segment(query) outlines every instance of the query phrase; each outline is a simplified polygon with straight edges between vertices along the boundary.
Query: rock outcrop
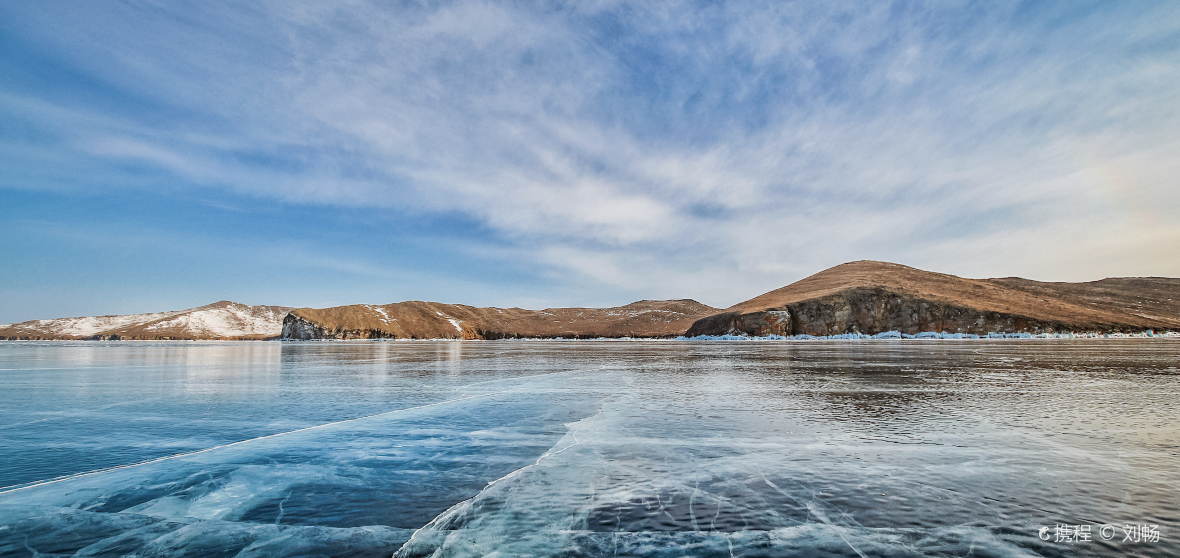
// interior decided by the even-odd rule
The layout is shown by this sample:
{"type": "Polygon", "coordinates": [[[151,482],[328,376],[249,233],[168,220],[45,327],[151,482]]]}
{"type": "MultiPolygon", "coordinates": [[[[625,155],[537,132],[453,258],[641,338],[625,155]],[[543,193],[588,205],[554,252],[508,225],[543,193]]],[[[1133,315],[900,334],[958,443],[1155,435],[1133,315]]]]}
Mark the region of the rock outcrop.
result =
{"type": "Polygon", "coordinates": [[[291,308],[279,306],[252,306],[229,301],[220,302],[186,310],[141,314],[50,319],[0,325],[0,340],[255,340],[275,338],[281,333],[283,320],[291,308]]]}
{"type": "Polygon", "coordinates": [[[383,305],[355,305],[323,309],[293,309],[284,320],[281,336],[286,339],[374,339],[381,338],[424,339],[457,339],[641,337],[648,338],[680,336],[695,320],[717,313],[718,309],[690,300],[666,301],[641,301],[620,307],[602,309],[582,308],[555,308],[540,310],[485,308],[417,301],[383,305]]]}
{"type": "Polygon", "coordinates": [[[1017,278],[989,279],[967,279],[884,262],[862,261],[840,265],[699,320],[690,327],[686,335],[832,335],[848,333],[874,334],[889,331],[914,334],[926,331],[985,335],[989,333],[1140,332],[1148,329],[1180,331],[1180,279],[1160,278],[1118,278],[1085,283],[1046,283],[1017,278]]]}

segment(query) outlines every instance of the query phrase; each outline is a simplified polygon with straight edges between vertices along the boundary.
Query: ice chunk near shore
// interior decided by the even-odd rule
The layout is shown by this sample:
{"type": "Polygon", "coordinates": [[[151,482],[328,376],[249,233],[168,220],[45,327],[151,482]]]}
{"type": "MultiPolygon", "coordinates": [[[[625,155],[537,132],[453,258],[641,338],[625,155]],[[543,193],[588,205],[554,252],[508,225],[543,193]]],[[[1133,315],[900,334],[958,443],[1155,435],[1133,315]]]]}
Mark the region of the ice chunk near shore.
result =
{"type": "Polygon", "coordinates": [[[801,334],[790,336],[784,336],[773,334],[765,336],[735,335],[702,335],[691,337],[681,336],[673,339],[679,341],[759,341],[782,340],[852,340],[939,339],[953,340],[976,339],[1084,339],[1107,338],[1180,338],[1180,332],[1156,332],[1149,330],[1139,333],[1117,333],[1079,332],[1051,333],[1007,332],[991,332],[985,335],[928,331],[915,334],[901,333],[897,329],[872,335],[868,335],[857,332],[824,336],[815,336],[808,334],[801,334]]]}
{"type": "Polygon", "coordinates": [[[857,332],[840,334],[826,336],[823,338],[828,339],[853,340],[867,339],[871,339],[872,337],[868,335],[857,332]]]}

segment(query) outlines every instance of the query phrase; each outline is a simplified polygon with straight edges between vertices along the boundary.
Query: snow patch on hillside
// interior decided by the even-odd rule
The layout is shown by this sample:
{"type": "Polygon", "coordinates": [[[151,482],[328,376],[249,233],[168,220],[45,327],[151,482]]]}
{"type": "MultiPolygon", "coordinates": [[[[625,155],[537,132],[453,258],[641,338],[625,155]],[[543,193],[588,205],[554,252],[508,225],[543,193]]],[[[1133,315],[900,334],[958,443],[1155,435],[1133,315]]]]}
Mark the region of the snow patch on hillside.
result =
{"type": "Polygon", "coordinates": [[[382,321],[387,323],[390,321],[390,317],[385,309],[379,306],[369,305],[368,307],[373,311],[380,314],[382,317],[382,321]]]}
{"type": "Polygon", "coordinates": [[[173,318],[149,325],[145,329],[153,331],[180,330],[195,336],[222,337],[236,337],[256,335],[275,336],[281,334],[283,319],[286,313],[266,307],[254,307],[237,304],[230,304],[222,307],[199,309],[187,312],[173,318]]]}
{"type": "Polygon", "coordinates": [[[187,310],[115,316],[100,316],[38,320],[0,326],[3,335],[18,336],[77,337],[82,338],[113,335],[139,337],[145,333],[157,335],[163,338],[194,339],[249,337],[275,337],[281,334],[283,320],[289,310],[283,307],[251,306],[230,302],[222,302],[187,310]]]}
{"type": "Polygon", "coordinates": [[[106,331],[167,318],[182,313],[183,311],[164,312],[128,315],[80,317],[39,320],[6,325],[1,327],[6,328],[11,327],[23,333],[51,335],[78,336],[91,336],[106,331]]]}

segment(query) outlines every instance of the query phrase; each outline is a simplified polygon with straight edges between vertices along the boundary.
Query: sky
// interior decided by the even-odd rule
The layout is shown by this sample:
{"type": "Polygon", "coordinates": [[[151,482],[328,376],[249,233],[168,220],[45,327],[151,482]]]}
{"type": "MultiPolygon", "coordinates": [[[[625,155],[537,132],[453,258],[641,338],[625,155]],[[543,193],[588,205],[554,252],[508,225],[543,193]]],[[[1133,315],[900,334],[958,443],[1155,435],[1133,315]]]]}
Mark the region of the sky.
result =
{"type": "Polygon", "coordinates": [[[394,2],[13,0],[0,5],[0,321],[176,310],[227,299],[245,303],[314,307],[421,300],[503,307],[615,306],[642,299],[692,299],[724,308],[844,262],[871,258],[973,278],[1015,276],[1047,281],[1089,281],[1111,276],[1180,276],[1180,3],[1123,1],[861,2],[394,2]]]}

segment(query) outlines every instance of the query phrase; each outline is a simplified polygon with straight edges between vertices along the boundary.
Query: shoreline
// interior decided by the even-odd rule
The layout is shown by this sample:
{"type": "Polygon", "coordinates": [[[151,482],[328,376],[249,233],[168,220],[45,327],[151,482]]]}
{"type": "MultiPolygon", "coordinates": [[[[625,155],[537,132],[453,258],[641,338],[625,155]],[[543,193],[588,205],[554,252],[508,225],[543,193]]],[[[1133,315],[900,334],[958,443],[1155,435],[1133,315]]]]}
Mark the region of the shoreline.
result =
{"type": "Polygon", "coordinates": [[[490,339],[430,338],[345,338],[299,339],[275,337],[240,339],[97,339],[90,338],[70,339],[35,339],[3,338],[0,342],[28,343],[205,343],[280,342],[304,343],[327,342],[451,342],[469,341],[480,342],[511,341],[666,341],[688,342],[719,341],[751,342],[758,341],[922,341],[959,340],[980,341],[1003,340],[1095,340],[1118,339],[1180,339],[1180,332],[1147,330],[1140,333],[1111,333],[1089,332],[1047,333],[1034,334],[1025,332],[1004,333],[994,332],[984,335],[938,332],[923,332],[916,334],[908,334],[892,331],[871,335],[860,333],[849,333],[826,336],[815,336],[806,334],[786,336],[772,334],[767,336],[733,335],[712,335],[664,337],[529,337],[490,339]]]}

